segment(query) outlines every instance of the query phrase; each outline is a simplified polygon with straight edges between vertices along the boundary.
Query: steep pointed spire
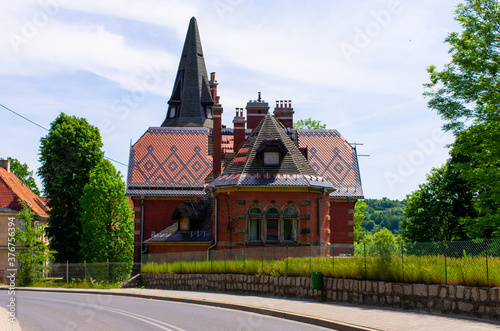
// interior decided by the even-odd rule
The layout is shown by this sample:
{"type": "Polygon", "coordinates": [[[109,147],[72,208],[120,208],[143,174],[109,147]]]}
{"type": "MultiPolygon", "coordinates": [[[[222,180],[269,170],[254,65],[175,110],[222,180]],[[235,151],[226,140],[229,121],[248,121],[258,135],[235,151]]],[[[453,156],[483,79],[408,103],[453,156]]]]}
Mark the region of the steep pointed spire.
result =
{"type": "Polygon", "coordinates": [[[167,116],[161,127],[205,127],[212,128],[212,119],[211,108],[214,103],[211,96],[201,43],[200,37],[195,17],[191,17],[189,26],[184,45],[171,97],[168,103],[168,109],[167,116]]]}

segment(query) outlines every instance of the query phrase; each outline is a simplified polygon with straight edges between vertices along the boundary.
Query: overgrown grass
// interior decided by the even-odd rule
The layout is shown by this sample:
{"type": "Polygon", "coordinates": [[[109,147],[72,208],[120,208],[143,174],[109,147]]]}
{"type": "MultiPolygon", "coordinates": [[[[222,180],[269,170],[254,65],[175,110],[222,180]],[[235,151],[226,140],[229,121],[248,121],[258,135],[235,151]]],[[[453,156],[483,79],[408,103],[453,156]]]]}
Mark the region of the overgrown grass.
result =
{"type": "Polygon", "coordinates": [[[456,284],[474,286],[500,286],[500,257],[488,257],[488,273],[485,257],[446,258],[439,256],[405,256],[403,261],[400,257],[360,256],[349,257],[297,258],[287,258],[283,260],[237,260],[155,263],[147,263],[142,266],[142,273],[216,273],[286,276],[309,276],[314,272],[321,272],[325,277],[346,278],[352,279],[434,284],[456,284]]]}
{"type": "Polygon", "coordinates": [[[95,289],[104,289],[119,288],[119,283],[98,282],[91,279],[87,281],[78,279],[72,279],[71,282],[67,283],[61,279],[48,279],[36,282],[29,287],[37,287],[60,288],[72,288],[95,289]]]}

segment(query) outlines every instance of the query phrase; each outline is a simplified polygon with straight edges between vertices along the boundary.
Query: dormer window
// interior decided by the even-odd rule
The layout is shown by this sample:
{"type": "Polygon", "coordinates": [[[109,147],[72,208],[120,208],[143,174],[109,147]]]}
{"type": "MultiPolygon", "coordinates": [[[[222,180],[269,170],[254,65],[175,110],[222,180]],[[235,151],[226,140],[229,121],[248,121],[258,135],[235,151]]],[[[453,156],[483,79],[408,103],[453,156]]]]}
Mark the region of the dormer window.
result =
{"type": "Polygon", "coordinates": [[[270,139],[264,140],[261,144],[257,150],[257,154],[261,156],[260,157],[264,166],[279,166],[283,158],[287,151],[286,148],[281,140],[270,137],[270,139]]]}
{"type": "Polygon", "coordinates": [[[174,118],[178,115],[176,113],[176,109],[177,107],[175,106],[170,106],[168,113],[168,118],[174,118]]]}
{"type": "Polygon", "coordinates": [[[280,163],[280,153],[277,151],[266,151],[263,153],[264,159],[264,165],[274,166],[278,166],[280,163]]]}
{"type": "Polygon", "coordinates": [[[190,229],[190,219],[187,217],[183,217],[179,219],[178,227],[178,231],[183,232],[188,232],[190,229]]]}

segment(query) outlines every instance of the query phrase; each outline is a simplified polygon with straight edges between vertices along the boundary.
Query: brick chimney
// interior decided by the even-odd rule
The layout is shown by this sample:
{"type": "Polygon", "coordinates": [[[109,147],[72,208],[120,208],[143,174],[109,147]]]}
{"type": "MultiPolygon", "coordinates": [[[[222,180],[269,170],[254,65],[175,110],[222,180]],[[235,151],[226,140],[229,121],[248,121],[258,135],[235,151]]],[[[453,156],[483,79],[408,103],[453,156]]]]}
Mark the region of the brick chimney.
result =
{"type": "Polygon", "coordinates": [[[244,116],[243,115],[243,108],[236,108],[236,115],[233,120],[234,130],[234,134],[233,149],[234,153],[237,153],[245,141],[245,125],[247,122],[244,116]]]}
{"type": "Polygon", "coordinates": [[[277,100],[276,102],[276,106],[274,110],[274,114],[276,118],[277,119],[287,128],[293,128],[293,115],[294,113],[291,100],[277,100]]]}
{"type": "Polygon", "coordinates": [[[10,160],[6,159],[2,159],[1,161],[0,159],[0,167],[5,169],[8,172],[10,172],[10,160]]]}
{"type": "Polygon", "coordinates": [[[215,103],[212,108],[213,120],[213,138],[212,142],[213,146],[212,145],[213,151],[213,179],[217,178],[221,172],[222,143],[221,130],[222,116],[223,110],[222,106],[219,102],[220,97],[215,95],[215,103]]]}
{"type": "Polygon", "coordinates": [[[259,91],[258,100],[250,100],[247,104],[246,108],[247,112],[247,129],[254,130],[257,126],[266,115],[269,111],[269,107],[268,103],[261,99],[261,94],[259,91]]]}
{"type": "Polygon", "coordinates": [[[214,102],[215,103],[219,103],[216,101],[217,93],[217,86],[218,84],[216,80],[215,79],[215,72],[211,72],[213,73],[210,73],[210,79],[209,83],[210,91],[212,98],[212,99],[214,102]]]}

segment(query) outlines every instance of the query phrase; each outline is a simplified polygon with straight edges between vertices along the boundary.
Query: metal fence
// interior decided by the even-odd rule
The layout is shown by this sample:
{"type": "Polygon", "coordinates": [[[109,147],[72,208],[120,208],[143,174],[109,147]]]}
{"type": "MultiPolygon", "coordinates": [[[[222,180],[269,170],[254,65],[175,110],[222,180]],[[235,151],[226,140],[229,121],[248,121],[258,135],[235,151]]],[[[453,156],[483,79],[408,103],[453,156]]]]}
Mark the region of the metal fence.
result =
{"type": "Polygon", "coordinates": [[[291,246],[257,247],[243,246],[239,248],[212,250],[208,255],[206,251],[155,254],[143,255],[143,272],[193,273],[230,273],[288,275],[292,276],[309,275],[313,272],[320,272],[329,277],[433,284],[433,283],[481,286],[500,286],[500,240],[485,239],[468,241],[384,244],[380,245],[368,244],[355,244],[353,254],[346,254],[345,246],[338,247],[334,245],[321,247],[321,254],[318,246],[291,246]]]}
{"type": "Polygon", "coordinates": [[[46,278],[67,283],[83,281],[92,282],[105,282],[112,283],[125,281],[130,278],[133,268],[140,271],[140,264],[126,263],[102,262],[104,263],[53,263],[49,264],[49,270],[46,276],[46,278]]]}

